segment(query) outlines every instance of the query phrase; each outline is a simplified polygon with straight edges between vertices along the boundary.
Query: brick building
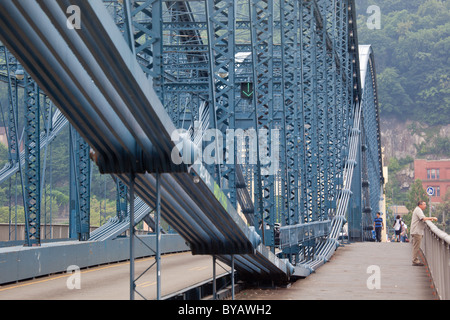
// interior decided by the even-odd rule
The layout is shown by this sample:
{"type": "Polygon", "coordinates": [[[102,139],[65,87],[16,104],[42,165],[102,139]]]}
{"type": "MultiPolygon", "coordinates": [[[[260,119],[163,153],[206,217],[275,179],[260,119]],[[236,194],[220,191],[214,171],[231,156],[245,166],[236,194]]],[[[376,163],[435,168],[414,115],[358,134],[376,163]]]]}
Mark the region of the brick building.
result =
{"type": "Polygon", "coordinates": [[[420,179],[425,190],[429,187],[433,187],[435,191],[434,195],[431,198],[431,202],[439,203],[443,202],[443,199],[447,191],[450,190],[450,159],[438,160],[432,160],[416,159],[414,162],[414,179],[420,179]]]}

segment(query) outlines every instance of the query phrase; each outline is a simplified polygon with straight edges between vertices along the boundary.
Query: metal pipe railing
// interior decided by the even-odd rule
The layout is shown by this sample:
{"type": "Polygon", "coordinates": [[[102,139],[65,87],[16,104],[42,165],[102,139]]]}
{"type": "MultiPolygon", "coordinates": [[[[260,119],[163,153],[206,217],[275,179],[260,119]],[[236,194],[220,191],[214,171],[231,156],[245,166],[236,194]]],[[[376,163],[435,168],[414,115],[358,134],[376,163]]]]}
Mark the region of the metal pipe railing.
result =
{"type": "Polygon", "coordinates": [[[437,294],[441,300],[450,300],[450,235],[441,230],[430,221],[426,221],[427,226],[425,229],[424,236],[421,247],[423,253],[426,259],[437,294]]]}

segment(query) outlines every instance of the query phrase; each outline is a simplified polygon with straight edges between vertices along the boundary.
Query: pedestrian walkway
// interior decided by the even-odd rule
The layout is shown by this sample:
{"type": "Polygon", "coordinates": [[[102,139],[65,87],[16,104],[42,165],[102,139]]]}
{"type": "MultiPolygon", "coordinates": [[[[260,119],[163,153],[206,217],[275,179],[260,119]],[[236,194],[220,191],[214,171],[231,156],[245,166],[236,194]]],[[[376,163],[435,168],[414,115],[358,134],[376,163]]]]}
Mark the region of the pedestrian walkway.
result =
{"type": "Polygon", "coordinates": [[[430,300],[437,299],[432,288],[432,283],[426,266],[411,266],[411,243],[381,243],[365,242],[363,243],[354,243],[339,247],[329,262],[325,264],[307,278],[298,280],[288,288],[245,290],[236,295],[236,300],[323,300],[373,300],[377,299],[390,300],[430,300]]]}

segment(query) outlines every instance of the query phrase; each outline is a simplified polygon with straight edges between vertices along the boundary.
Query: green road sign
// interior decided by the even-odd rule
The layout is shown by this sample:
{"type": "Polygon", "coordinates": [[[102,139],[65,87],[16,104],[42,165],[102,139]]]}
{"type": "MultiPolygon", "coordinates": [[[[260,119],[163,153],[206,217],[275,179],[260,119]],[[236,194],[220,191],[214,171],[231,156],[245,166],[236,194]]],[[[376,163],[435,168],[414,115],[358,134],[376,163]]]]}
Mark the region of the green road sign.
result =
{"type": "Polygon", "coordinates": [[[241,83],[241,98],[244,99],[252,99],[254,94],[253,85],[253,83],[249,82],[243,82],[245,83],[241,83]]]}

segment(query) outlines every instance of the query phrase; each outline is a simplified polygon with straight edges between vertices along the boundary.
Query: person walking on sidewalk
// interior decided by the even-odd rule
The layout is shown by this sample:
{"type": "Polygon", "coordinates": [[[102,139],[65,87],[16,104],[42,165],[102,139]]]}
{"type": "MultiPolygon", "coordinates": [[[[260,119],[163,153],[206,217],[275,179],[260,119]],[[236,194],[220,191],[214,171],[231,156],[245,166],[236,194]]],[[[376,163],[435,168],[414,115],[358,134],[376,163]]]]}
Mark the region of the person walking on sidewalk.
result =
{"type": "Polygon", "coordinates": [[[393,226],[395,231],[395,241],[398,242],[400,241],[400,237],[402,225],[402,221],[400,215],[397,215],[393,226]]]}
{"type": "Polygon", "coordinates": [[[412,257],[412,266],[423,266],[419,259],[420,247],[423,236],[424,235],[425,221],[437,221],[437,217],[426,217],[423,212],[426,207],[426,201],[419,201],[417,206],[413,212],[412,216],[411,225],[411,232],[410,230],[412,241],[413,246],[412,257]]]}
{"type": "Polygon", "coordinates": [[[384,228],[383,220],[380,216],[380,212],[378,212],[376,213],[376,217],[374,220],[374,227],[373,225],[376,235],[376,242],[381,242],[381,232],[384,228]]]}

